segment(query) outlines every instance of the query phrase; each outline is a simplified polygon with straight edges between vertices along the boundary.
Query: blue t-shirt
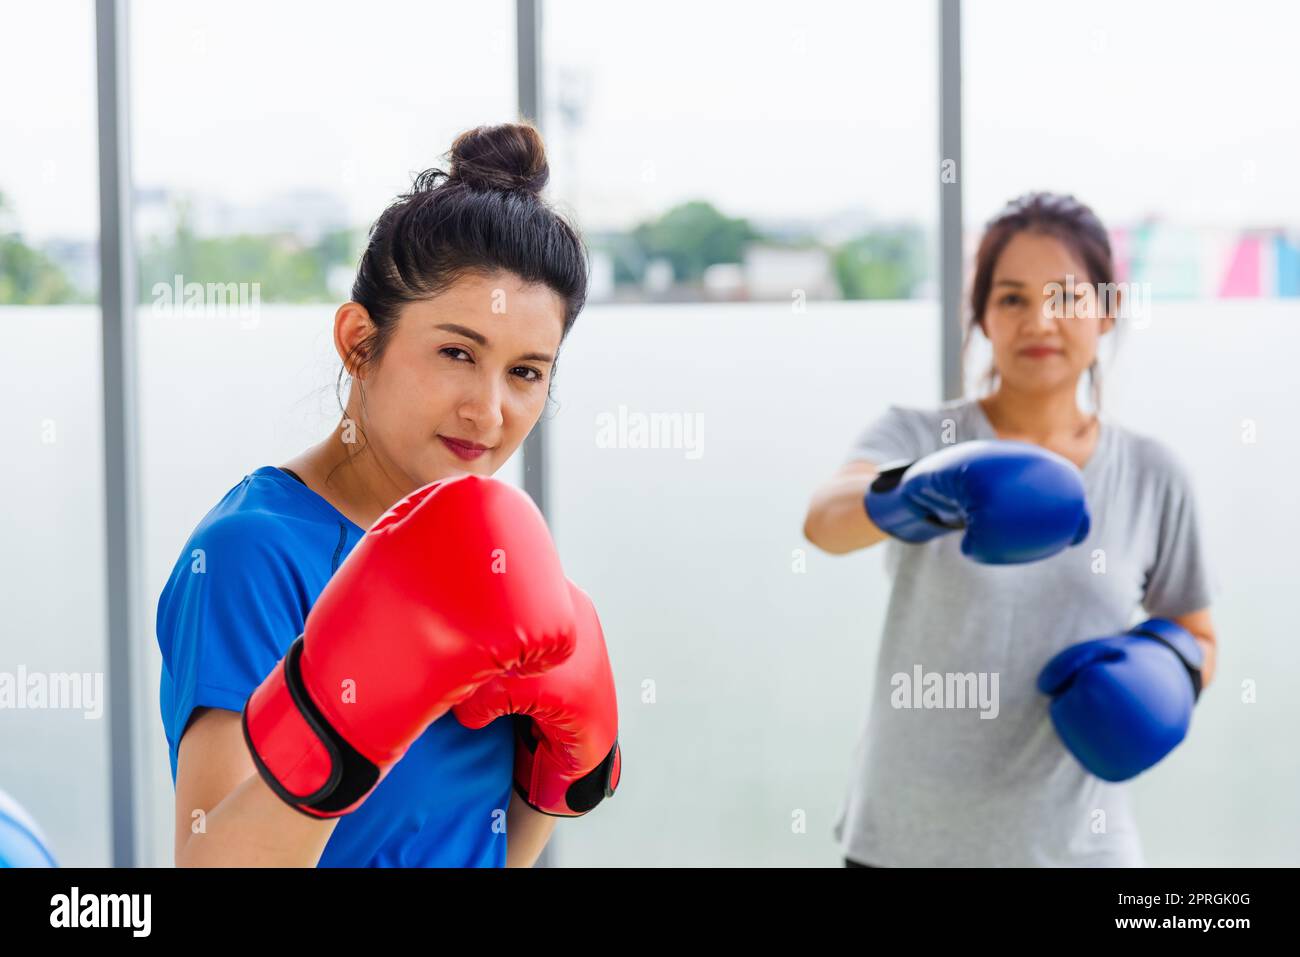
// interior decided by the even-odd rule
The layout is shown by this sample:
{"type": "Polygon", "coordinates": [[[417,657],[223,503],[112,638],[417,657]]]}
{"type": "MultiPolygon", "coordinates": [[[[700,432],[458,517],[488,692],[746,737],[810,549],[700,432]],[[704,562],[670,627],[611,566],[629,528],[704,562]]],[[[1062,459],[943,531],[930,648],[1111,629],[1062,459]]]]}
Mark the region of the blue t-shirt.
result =
{"type": "MultiPolygon", "coordinates": [[[[156,632],[162,657],[160,703],[175,783],[179,742],[195,707],[214,707],[238,712],[304,628],[305,618],[325,584],[365,532],[308,487],[279,468],[262,467],[243,479],[199,523],[185,546],[159,599],[156,632]]],[[[510,799],[514,746],[510,721],[499,720],[476,732],[465,728],[450,713],[430,725],[360,807],[340,820],[325,848],[318,866],[501,867],[506,858],[505,812],[510,799]]]]}

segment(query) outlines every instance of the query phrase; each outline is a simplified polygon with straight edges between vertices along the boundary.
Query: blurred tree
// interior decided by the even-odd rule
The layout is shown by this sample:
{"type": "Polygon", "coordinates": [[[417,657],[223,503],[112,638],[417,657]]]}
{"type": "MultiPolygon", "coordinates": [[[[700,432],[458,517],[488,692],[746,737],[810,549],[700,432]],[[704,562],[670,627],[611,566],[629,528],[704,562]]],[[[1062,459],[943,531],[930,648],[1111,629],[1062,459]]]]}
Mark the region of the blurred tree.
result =
{"type": "Polygon", "coordinates": [[[340,230],[326,234],[309,247],[290,235],[247,235],[204,237],[196,235],[190,222],[189,208],[183,205],[178,210],[177,226],[172,236],[150,240],[141,250],[139,266],[141,302],[151,302],[155,283],[171,286],[177,274],[187,283],[259,283],[261,302],[327,302],[337,297],[329,290],[328,279],[331,267],[342,265],[354,268],[360,253],[359,234],[353,230],[340,230]]]}
{"type": "Polygon", "coordinates": [[[43,253],[27,245],[17,230],[12,210],[3,194],[0,194],[0,304],[46,305],[85,302],[86,298],[78,294],[59,266],[43,253]]]}
{"type": "Polygon", "coordinates": [[[925,278],[926,251],[924,236],[919,227],[905,226],[894,229],[873,231],[842,244],[834,253],[835,273],[845,299],[905,299],[913,297],[916,286],[925,278]]]}
{"type": "Polygon", "coordinates": [[[708,202],[694,201],[672,208],[658,219],[636,226],[631,234],[646,259],[664,258],[672,265],[675,282],[697,282],[707,267],[719,263],[741,263],[746,244],[760,237],[747,220],[727,218],[708,202]]]}
{"type": "Polygon", "coordinates": [[[639,284],[643,281],[647,262],[645,251],[632,235],[624,233],[604,233],[589,236],[588,241],[592,250],[607,253],[613,264],[615,285],[639,284]]]}

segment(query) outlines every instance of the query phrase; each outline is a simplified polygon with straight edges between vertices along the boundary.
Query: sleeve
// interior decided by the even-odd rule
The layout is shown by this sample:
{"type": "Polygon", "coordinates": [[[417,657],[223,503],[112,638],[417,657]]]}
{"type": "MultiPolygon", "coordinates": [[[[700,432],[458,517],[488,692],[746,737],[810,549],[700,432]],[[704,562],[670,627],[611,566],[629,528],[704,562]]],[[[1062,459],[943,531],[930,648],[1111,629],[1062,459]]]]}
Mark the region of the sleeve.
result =
{"type": "Polygon", "coordinates": [[[308,605],[288,549],[278,543],[276,524],[265,516],[254,513],[231,513],[194,533],[176,566],[159,602],[158,638],[163,660],[162,717],[173,753],[195,707],[213,707],[240,712],[248,696],[270,672],[303,629],[308,605]]]}
{"type": "Polygon", "coordinates": [[[854,442],[845,458],[845,463],[857,461],[867,461],[879,466],[900,461],[914,461],[923,455],[909,411],[899,406],[890,406],[887,411],[865,428],[854,442]]]}
{"type": "Polygon", "coordinates": [[[1142,605],[1149,616],[1170,619],[1209,607],[1211,600],[1211,584],[1191,479],[1182,464],[1164,452],[1164,467],[1167,473],[1159,506],[1157,541],[1154,560],[1147,572],[1142,605]]]}

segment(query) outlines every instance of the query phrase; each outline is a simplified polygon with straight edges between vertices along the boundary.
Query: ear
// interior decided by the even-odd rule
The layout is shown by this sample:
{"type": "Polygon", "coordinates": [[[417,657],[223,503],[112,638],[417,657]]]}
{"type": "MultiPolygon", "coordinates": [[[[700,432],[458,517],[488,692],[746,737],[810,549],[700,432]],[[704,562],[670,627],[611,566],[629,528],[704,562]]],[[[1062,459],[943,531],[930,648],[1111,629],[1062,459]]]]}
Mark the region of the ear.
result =
{"type": "Polygon", "coordinates": [[[364,379],[365,358],[363,342],[375,332],[375,327],[366,308],[357,302],[350,301],[341,305],[336,312],[334,323],[334,345],[348,375],[358,379],[364,379]]]}

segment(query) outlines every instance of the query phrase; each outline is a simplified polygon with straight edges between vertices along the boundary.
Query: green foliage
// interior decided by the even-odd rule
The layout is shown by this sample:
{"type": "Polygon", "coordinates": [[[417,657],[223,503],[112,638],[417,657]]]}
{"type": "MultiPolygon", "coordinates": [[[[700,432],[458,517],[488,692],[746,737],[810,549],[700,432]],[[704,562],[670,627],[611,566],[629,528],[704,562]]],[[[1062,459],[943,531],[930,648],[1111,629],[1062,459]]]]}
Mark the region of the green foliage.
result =
{"type": "MultiPolygon", "coordinates": [[[[698,281],[707,267],[719,263],[742,263],[746,246],[756,241],[787,248],[806,248],[821,245],[812,235],[782,242],[764,236],[746,220],[728,218],[706,201],[694,201],[674,207],[658,218],[638,225],[630,233],[605,235],[593,240],[592,246],[612,256],[616,285],[641,283],[648,261],[661,258],[671,262],[675,282],[685,284],[698,281]]],[[[927,252],[923,233],[918,228],[905,226],[867,233],[831,250],[835,276],[845,299],[910,299],[927,273],[927,252]]]]}
{"type": "Polygon", "coordinates": [[[306,247],[294,237],[275,235],[244,235],[200,238],[192,229],[187,211],[182,209],[173,236],[152,240],[141,250],[139,268],[141,302],[151,301],[153,285],[160,282],[170,287],[178,274],[188,283],[259,283],[261,302],[326,302],[338,297],[328,288],[329,273],[332,266],[354,266],[358,255],[358,237],[354,230],[341,230],[325,235],[315,244],[306,247]]]}
{"type": "MultiPolygon", "coordinates": [[[[139,292],[141,303],[152,301],[154,284],[172,285],[177,274],[187,283],[259,283],[261,302],[329,302],[338,297],[329,287],[330,273],[340,267],[353,272],[366,238],[359,230],[337,230],[308,245],[288,235],[198,236],[192,227],[188,207],[181,205],[174,234],[145,242],[139,253],[139,292]]],[[[819,245],[813,237],[781,242],[763,236],[748,220],[726,217],[709,202],[696,200],[679,205],[627,232],[593,236],[590,244],[612,258],[615,285],[640,285],[649,261],[662,258],[671,264],[675,283],[687,285],[699,282],[709,265],[743,262],[746,246],[757,241],[794,248],[819,245]]],[[[835,277],[845,299],[909,299],[927,274],[927,248],[920,228],[904,226],[869,232],[831,250],[835,277]]],[[[26,245],[12,226],[4,196],[0,193],[0,303],[50,304],[94,301],[78,292],[56,263],[45,254],[26,245]]]]}
{"type": "Polygon", "coordinates": [[[11,223],[12,214],[4,195],[0,193],[0,305],[45,305],[84,302],[86,297],[79,295],[60,267],[47,256],[27,245],[11,223]]]}
{"type": "Polygon", "coordinates": [[[18,235],[0,236],[0,304],[47,305],[83,302],[85,297],[78,294],[60,268],[45,255],[25,245],[18,235]]]}
{"type": "Polygon", "coordinates": [[[718,263],[738,263],[742,261],[745,246],[760,237],[747,220],[727,218],[708,202],[694,201],[674,207],[658,219],[638,225],[632,232],[632,238],[645,259],[664,258],[671,263],[676,282],[698,282],[707,267],[718,263]]]}
{"type": "Polygon", "coordinates": [[[926,250],[924,236],[917,227],[903,227],[898,229],[868,233],[844,244],[834,252],[835,274],[845,299],[906,299],[912,297],[916,287],[926,275],[926,250]]]}
{"type": "Polygon", "coordinates": [[[641,283],[644,277],[647,261],[645,252],[631,235],[623,233],[612,233],[587,237],[589,244],[593,251],[600,251],[609,255],[613,264],[615,285],[635,285],[641,283]]]}

